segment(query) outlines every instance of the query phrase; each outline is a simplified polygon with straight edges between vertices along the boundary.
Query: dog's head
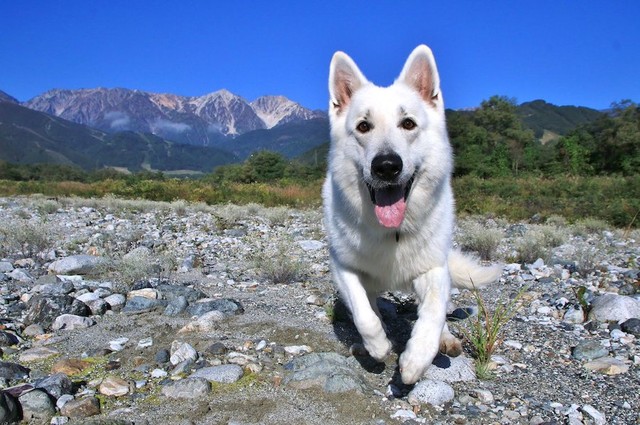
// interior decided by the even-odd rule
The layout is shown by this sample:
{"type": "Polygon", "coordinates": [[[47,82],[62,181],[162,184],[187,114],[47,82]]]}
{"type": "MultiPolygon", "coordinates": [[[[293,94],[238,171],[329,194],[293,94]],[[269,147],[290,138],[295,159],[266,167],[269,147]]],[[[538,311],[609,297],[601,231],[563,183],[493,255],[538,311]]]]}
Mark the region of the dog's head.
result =
{"type": "Polygon", "coordinates": [[[427,46],[421,44],[410,54],[397,80],[389,87],[378,87],[368,81],[351,58],[342,52],[335,52],[331,63],[329,81],[330,100],[329,111],[332,139],[332,152],[339,150],[341,156],[355,164],[370,198],[379,224],[389,228],[398,228],[404,220],[409,198],[416,185],[435,185],[444,177],[450,175],[451,155],[445,126],[444,107],[440,86],[440,81],[433,54],[427,46]]]}

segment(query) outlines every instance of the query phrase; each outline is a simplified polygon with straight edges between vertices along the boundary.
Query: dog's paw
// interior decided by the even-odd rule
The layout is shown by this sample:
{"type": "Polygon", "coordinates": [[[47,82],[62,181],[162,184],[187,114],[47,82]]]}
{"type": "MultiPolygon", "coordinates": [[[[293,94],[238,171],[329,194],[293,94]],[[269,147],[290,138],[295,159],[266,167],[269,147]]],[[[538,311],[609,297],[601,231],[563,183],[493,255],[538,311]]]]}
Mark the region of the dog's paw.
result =
{"type": "Polygon", "coordinates": [[[440,339],[440,352],[447,355],[451,357],[455,357],[459,356],[462,352],[462,345],[459,339],[454,336],[448,332],[443,332],[440,339]]]}
{"type": "Polygon", "coordinates": [[[402,382],[406,385],[414,384],[421,379],[430,363],[425,361],[425,356],[415,355],[408,351],[406,351],[401,354],[399,361],[399,366],[402,382]]]}
{"type": "Polygon", "coordinates": [[[365,341],[364,346],[365,349],[370,356],[379,362],[383,362],[387,357],[391,351],[392,345],[390,341],[386,337],[378,339],[374,342],[370,341],[365,341]]]}

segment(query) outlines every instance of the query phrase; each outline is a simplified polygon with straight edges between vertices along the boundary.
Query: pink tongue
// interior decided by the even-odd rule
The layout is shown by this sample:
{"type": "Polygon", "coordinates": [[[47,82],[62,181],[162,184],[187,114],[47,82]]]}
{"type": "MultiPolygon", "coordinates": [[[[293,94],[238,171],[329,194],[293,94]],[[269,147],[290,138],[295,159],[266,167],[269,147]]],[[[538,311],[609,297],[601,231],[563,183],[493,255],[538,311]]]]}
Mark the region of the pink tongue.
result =
{"type": "Polygon", "coordinates": [[[406,204],[403,198],[394,203],[390,205],[380,206],[376,204],[374,209],[378,220],[381,225],[388,228],[399,228],[405,216],[406,204]]]}

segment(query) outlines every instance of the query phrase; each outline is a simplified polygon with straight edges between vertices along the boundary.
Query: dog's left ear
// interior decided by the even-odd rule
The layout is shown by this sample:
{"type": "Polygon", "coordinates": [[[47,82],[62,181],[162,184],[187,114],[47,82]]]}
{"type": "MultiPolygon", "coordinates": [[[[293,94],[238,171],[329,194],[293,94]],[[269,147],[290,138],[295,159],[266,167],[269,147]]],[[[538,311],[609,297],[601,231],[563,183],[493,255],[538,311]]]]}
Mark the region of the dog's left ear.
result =
{"type": "Polygon", "coordinates": [[[425,45],[421,45],[413,50],[406,62],[398,79],[418,91],[424,100],[434,105],[439,100],[440,94],[440,81],[434,57],[430,48],[425,45]]]}

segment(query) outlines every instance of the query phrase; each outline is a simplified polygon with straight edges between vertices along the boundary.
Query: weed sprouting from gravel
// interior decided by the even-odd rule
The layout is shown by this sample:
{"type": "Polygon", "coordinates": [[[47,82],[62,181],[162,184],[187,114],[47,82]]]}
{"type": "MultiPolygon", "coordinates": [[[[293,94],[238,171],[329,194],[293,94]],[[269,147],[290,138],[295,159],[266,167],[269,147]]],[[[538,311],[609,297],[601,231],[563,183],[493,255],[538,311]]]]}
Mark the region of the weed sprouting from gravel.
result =
{"type": "Polygon", "coordinates": [[[492,379],[493,377],[490,366],[491,357],[499,345],[502,341],[502,331],[505,325],[511,320],[522,305],[522,296],[528,287],[523,287],[511,300],[499,299],[493,312],[488,308],[478,289],[474,288],[472,292],[476,302],[478,310],[478,314],[469,318],[466,326],[459,325],[457,328],[465,339],[471,344],[474,358],[476,359],[475,367],[478,378],[483,379],[492,379]]]}

